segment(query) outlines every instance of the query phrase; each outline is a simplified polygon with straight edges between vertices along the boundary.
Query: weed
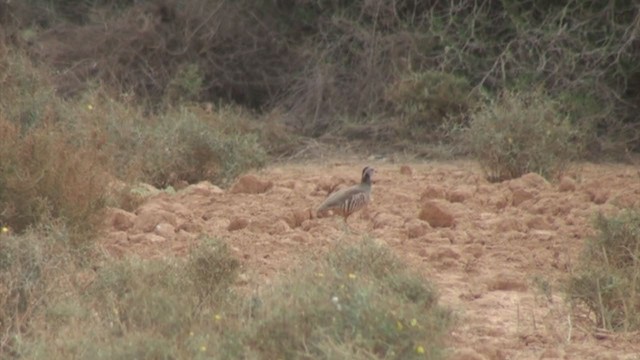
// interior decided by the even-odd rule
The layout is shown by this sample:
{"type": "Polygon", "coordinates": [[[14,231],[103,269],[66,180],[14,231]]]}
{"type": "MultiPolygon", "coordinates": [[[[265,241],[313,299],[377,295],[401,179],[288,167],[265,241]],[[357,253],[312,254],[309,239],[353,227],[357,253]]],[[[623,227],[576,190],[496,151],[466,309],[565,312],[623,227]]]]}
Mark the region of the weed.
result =
{"type": "Polygon", "coordinates": [[[571,124],[567,118],[561,116],[555,103],[540,92],[524,93],[506,92],[496,101],[487,105],[472,116],[472,120],[467,133],[467,138],[471,151],[479,161],[488,179],[492,181],[499,181],[515,178],[529,172],[536,172],[548,178],[559,175],[566,167],[582,150],[581,135],[571,124]]]}
{"type": "Polygon", "coordinates": [[[614,330],[634,331],[640,328],[640,213],[636,210],[627,210],[615,216],[607,217],[599,214],[595,220],[597,234],[588,240],[577,270],[569,279],[567,292],[570,299],[576,303],[584,304],[593,315],[593,319],[598,326],[605,329],[614,330]]]}
{"type": "Polygon", "coordinates": [[[94,152],[86,149],[78,149],[70,144],[70,139],[57,126],[51,125],[38,126],[23,134],[18,128],[0,117],[0,126],[3,130],[0,134],[0,219],[18,232],[51,219],[60,219],[76,234],[75,238],[79,241],[88,236],[95,230],[99,215],[104,203],[107,178],[104,174],[104,168],[94,152]]]}

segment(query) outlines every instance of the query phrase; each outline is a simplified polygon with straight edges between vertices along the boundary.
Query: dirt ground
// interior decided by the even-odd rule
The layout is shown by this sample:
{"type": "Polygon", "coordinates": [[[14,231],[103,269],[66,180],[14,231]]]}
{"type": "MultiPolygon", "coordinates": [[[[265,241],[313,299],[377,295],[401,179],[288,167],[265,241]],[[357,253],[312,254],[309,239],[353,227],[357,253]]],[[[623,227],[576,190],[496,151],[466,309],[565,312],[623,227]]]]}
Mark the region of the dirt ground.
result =
{"type": "Polygon", "coordinates": [[[106,223],[107,233],[102,242],[104,249],[114,256],[133,253],[147,257],[184,255],[202,234],[224,238],[244,264],[239,285],[257,291],[278,275],[322,254],[338,242],[357,242],[369,236],[387,244],[410,265],[437,284],[443,304],[454,310],[458,319],[449,339],[453,359],[640,359],[640,334],[615,334],[596,330],[584,311],[570,311],[561,288],[562,281],[574,268],[585,240],[593,231],[591,220],[596,212],[613,213],[622,208],[640,203],[640,175],[634,166],[581,164],[574,166],[561,181],[550,183],[535,174],[500,183],[487,183],[476,163],[467,161],[431,162],[364,161],[351,159],[276,165],[243,177],[231,189],[223,190],[206,182],[190,186],[173,193],[160,192],[151,196],[133,213],[111,208],[106,223]],[[351,231],[346,232],[339,217],[312,218],[311,209],[320,204],[330,191],[358,182],[364,165],[376,167],[373,183],[373,199],[369,207],[349,219],[351,231]]]}

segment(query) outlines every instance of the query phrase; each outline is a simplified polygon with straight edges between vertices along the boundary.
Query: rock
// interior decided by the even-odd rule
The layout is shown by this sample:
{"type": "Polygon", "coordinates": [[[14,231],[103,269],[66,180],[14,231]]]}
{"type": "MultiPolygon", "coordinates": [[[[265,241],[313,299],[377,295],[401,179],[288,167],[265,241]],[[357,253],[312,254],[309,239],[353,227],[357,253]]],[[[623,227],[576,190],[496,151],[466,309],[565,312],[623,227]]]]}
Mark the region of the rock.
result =
{"type": "Polygon", "coordinates": [[[155,227],[154,232],[155,234],[161,236],[166,239],[171,239],[176,236],[175,235],[176,231],[174,226],[170,224],[166,223],[160,223],[155,227]]]}
{"type": "Polygon", "coordinates": [[[560,179],[559,186],[559,191],[563,192],[574,191],[575,191],[576,187],[576,181],[570,177],[564,176],[560,179]]]}
{"type": "Polygon", "coordinates": [[[454,216],[447,207],[442,201],[433,200],[429,200],[423,203],[422,208],[418,216],[418,218],[427,222],[430,226],[435,227],[450,227],[454,226],[455,222],[454,216]]]}
{"type": "Polygon", "coordinates": [[[411,176],[413,175],[413,171],[411,167],[407,165],[402,165],[400,168],[400,173],[404,175],[411,176]]]}
{"type": "Polygon", "coordinates": [[[124,210],[116,208],[108,208],[105,221],[106,225],[120,231],[125,231],[133,227],[136,216],[134,213],[128,212],[124,210]]]}
{"type": "Polygon", "coordinates": [[[445,188],[439,185],[431,185],[431,184],[426,186],[426,187],[421,194],[420,199],[422,201],[428,200],[431,199],[444,199],[446,196],[446,192],[445,188]]]}
{"type": "Polygon", "coordinates": [[[232,187],[230,191],[232,193],[239,193],[256,194],[263,193],[267,191],[273,187],[273,183],[270,181],[263,181],[259,180],[256,176],[252,175],[245,175],[240,177],[236,183],[232,187]]]}
{"type": "Polygon", "coordinates": [[[230,222],[227,228],[228,231],[234,231],[239,230],[245,228],[249,225],[249,221],[245,218],[239,217],[234,217],[230,222]]]}

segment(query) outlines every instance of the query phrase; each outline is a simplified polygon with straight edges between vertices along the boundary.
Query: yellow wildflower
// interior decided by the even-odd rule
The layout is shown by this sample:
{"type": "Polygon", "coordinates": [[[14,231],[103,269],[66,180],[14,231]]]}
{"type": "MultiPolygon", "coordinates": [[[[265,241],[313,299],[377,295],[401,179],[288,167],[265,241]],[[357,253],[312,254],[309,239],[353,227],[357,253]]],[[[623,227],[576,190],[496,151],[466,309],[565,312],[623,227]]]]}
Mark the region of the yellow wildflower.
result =
{"type": "Polygon", "coordinates": [[[425,350],[422,345],[421,347],[420,345],[418,346],[417,346],[415,350],[416,350],[416,353],[420,354],[424,354],[425,352],[425,350]]]}
{"type": "Polygon", "coordinates": [[[356,277],[356,275],[352,273],[351,273],[347,276],[351,279],[355,279],[356,277]]]}
{"type": "Polygon", "coordinates": [[[412,327],[418,326],[417,325],[417,320],[414,318],[413,318],[410,323],[412,327]]]}
{"type": "Polygon", "coordinates": [[[220,321],[222,318],[220,314],[216,314],[214,317],[214,318],[216,321],[220,321]]]}

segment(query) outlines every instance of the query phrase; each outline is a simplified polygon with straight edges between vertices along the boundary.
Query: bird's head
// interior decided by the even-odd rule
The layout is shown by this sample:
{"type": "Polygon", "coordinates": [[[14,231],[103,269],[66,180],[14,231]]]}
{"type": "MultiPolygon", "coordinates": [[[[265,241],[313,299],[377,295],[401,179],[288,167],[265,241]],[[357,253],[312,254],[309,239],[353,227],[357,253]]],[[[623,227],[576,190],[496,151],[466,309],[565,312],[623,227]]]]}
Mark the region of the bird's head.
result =
{"type": "Polygon", "coordinates": [[[375,173],[375,169],[371,167],[367,166],[362,170],[362,175],[361,182],[370,184],[372,179],[373,174],[375,173]]]}

